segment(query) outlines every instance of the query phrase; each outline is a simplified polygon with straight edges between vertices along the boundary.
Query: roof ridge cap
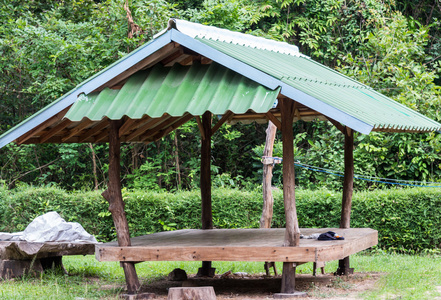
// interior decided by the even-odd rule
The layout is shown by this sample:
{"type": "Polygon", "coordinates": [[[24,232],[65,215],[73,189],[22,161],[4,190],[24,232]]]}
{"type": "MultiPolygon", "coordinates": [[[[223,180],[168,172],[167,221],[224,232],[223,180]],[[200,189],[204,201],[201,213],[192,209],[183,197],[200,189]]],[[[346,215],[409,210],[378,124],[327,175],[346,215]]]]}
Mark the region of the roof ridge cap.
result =
{"type": "Polygon", "coordinates": [[[215,27],[191,22],[179,19],[171,18],[168,23],[167,29],[159,33],[155,38],[163,33],[167,30],[175,29],[186,35],[194,38],[196,37],[210,39],[246,46],[259,49],[272,51],[299,57],[310,58],[299,51],[297,46],[286,43],[252,35],[215,27]]]}

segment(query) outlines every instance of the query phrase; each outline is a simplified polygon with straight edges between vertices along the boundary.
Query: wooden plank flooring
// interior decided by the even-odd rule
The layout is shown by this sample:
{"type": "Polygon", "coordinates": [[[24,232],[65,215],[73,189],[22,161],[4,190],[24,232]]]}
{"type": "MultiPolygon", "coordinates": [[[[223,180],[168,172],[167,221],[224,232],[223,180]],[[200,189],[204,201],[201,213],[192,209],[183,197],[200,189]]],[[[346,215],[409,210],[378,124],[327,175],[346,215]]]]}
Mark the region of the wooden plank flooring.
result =
{"type": "Polygon", "coordinates": [[[131,239],[132,247],[121,247],[115,242],[95,245],[95,254],[98,261],[132,261],[136,262],[145,261],[275,261],[298,262],[315,262],[337,260],[371,247],[378,243],[378,231],[367,228],[353,228],[349,229],[329,228],[305,228],[300,230],[303,235],[333,231],[339,235],[344,236],[346,240],[321,241],[310,239],[301,239],[299,247],[283,247],[285,229],[224,229],[202,230],[183,230],[164,232],[137,237],[131,239]]]}

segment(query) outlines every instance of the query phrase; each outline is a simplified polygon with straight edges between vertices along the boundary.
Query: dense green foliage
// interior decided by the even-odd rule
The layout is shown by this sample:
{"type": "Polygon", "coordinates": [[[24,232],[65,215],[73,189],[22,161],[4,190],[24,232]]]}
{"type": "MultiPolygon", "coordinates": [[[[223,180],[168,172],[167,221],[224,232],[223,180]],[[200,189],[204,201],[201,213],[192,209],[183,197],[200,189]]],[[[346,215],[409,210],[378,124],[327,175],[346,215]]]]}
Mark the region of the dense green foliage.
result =
{"type": "MultiPolygon", "coordinates": [[[[439,251],[441,238],[441,221],[439,217],[441,213],[441,194],[439,189],[405,189],[401,190],[379,190],[368,192],[358,192],[354,194],[351,227],[369,227],[379,231],[379,247],[390,251],[407,252],[439,251]]],[[[108,205],[98,192],[70,192],[57,188],[37,188],[24,186],[10,192],[4,188],[0,189],[0,215],[3,221],[0,227],[0,231],[14,232],[23,230],[35,217],[49,211],[57,211],[68,221],[80,222],[86,230],[95,235],[100,241],[108,241],[116,238],[111,216],[107,209],[108,205]]],[[[124,190],[123,196],[131,234],[136,236],[160,231],[200,227],[200,192],[196,190],[172,193],[137,190],[130,191],[124,190]]],[[[258,228],[262,205],[261,191],[241,191],[237,189],[214,189],[213,194],[213,220],[215,228],[258,228]]],[[[341,193],[321,189],[313,191],[300,189],[296,193],[296,199],[299,223],[301,227],[339,227],[341,204],[341,193]]],[[[273,227],[284,227],[285,222],[282,193],[277,190],[275,197],[273,227]]]]}
{"type": "MultiPolygon", "coordinates": [[[[441,8],[432,1],[399,1],[283,0],[212,0],[172,1],[161,0],[99,1],[88,0],[38,1],[0,1],[0,134],[53,101],[89,77],[152,38],[153,34],[164,28],[169,17],[175,17],[288,42],[299,46],[301,51],[314,59],[361,81],[400,102],[437,120],[441,120],[439,109],[441,102],[439,81],[441,49],[440,26],[441,8]]],[[[0,178],[12,188],[20,181],[40,185],[58,185],[66,189],[83,189],[104,188],[107,178],[107,145],[51,145],[21,146],[9,145],[0,150],[0,178]],[[97,159],[97,171],[93,172],[92,159],[97,159]]],[[[129,188],[140,187],[156,190],[192,189],[198,187],[198,176],[200,136],[196,124],[191,122],[159,141],[148,145],[123,145],[123,185],[129,188]]],[[[373,134],[367,136],[357,135],[355,144],[356,174],[409,180],[440,181],[441,172],[439,139],[437,134],[373,134]]],[[[254,124],[223,126],[213,139],[213,180],[216,186],[232,185],[245,187],[259,184],[261,166],[259,162],[265,138],[265,125],[254,124]]],[[[342,135],[326,122],[299,122],[293,126],[297,136],[296,145],[297,159],[303,163],[338,170],[343,168],[342,135]]],[[[340,189],[340,180],[334,176],[298,169],[297,185],[310,189],[322,185],[332,189],[340,189]]],[[[357,181],[356,189],[375,188],[377,184],[357,181]]],[[[281,185],[280,173],[277,169],[274,184],[281,185]]]]}

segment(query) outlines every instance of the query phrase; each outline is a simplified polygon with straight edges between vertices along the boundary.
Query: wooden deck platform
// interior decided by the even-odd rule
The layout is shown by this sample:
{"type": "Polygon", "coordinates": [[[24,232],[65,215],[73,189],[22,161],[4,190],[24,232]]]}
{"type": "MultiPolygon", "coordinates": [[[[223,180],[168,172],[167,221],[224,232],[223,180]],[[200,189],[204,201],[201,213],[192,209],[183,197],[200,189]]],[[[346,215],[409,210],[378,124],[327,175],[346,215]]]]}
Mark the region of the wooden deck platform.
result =
{"type": "Polygon", "coordinates": [[[94,247],[97,261],[122,261],[131,262],[154,261],[270,261],[293,262],[323,262],[341,259],[348,256],[378,244],[378,231],[367,228],[353,228],[349,229],[329,228],[306,228],[301,230],[301,234],[308,235],[330,231],[334,231],[339,235],[344,236],[345,240],[322,241],[311,239],[300,239],[300,247],[283,247],[285,229],[224,229],[202,230],[183,230],[164,232],[131,238],[132,246],[128,247],[119,247],[117,242],[98,244],[94,247]]]}

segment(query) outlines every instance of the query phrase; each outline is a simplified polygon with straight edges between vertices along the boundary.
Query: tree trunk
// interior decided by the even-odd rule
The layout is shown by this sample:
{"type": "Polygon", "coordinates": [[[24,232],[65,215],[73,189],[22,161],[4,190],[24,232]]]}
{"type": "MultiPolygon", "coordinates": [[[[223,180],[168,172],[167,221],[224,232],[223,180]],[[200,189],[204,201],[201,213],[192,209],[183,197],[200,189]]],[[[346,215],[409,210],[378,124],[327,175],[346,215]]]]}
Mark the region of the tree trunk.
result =
{"type": "MultiPolygon", "coordinates": [[[[273,205],[274,201],[272,193],[272,179],[273,173],[272,173],[274,165],[272,164],[263,164],[263,183],[262,187],[263,191],[263,206],[262,215],[260,221],[260,228],[271,228],[271,225],[273,213],[273,205]]],[[[277,128],[270,120],[268,123],[268,127],[266,131],[266,140],[263,155],[269,157],[273,155],[273,151],[274,143],[277,128]]]]}
{"type": "Polygon", "coordinates": [[[98,190],[98,186],[97,169],[96,156],[92,143],[89,143],[89,146],[91,150],[92,159],[93,167],[94,185],[94,190],[96,191],[98,190]]]}
{"type": "MultiPolygon", "coordinates": [[[[272,193],[272,181],[274,164],[263,163],[263,181],[262,185],[263,195],[263,204],[262,215],[260,221],[260,228],[271,228],[271,224],[273,215],[273,209],[274,199],[272,193]]],[[[276,125],[270,121],[268,123],[268,127],[266,131],[266,139],[265,146],[263,154],[264,157],[271,157],[273,153],[274,142],[277,129],[276,125]]],[[[264,266],[267,276],[271,275],[270,274],[270,268],[273,267],[275,275],[277,275],[277,271],[275,262],[265,262],[264,266]]]]}
{"type": "Polygon", "coordinates": [[[295,180],[294,159],[293,140],[294,140],[292,127],[294,115],[294,101],[289,99],[279,100],[281,106],[282,126],[283,154],[283,191],[286,223],[285,246],[299,246],[300,233],[296,211],[295,196],[295,180]]]}
{"type": "MultiPolygon", "coordinates": [[[[283,99],[279,101],[281,113],[282,123],[283,159],[283,190],[286,224],[284,246],[299,246],[300,232],[297,217],[295,199],[295,180],[294,159],[293,140],[294,140],[292,127],[294,115],[294,101],[287,99],[283,99]]],[[[284,293],[291,294],[295,292],[295,272],[296,270],[294,262],[284,262],[283,266],[282,283],[281,291],[284,293]]]]}
{"type": "MultiPolygon", "coordinates": [[[[109,141],[109,176],[108,189],[101,194],[109,203],[109,211],[111,212],[117,234],[118,244],[122,247],[126,247],[131,245],[128,223],[126,217],[124,209],[124,203],[122,198],[120,176],[120,141],[118,133],[121,122],[110,120],[109,141]]],[[[139,290],[140,286],[139,280],[137,276],[134,263],[121,262],[125,275],[127,285],[128,293],[133,294],[139,290]]]]}
{"type": "Polygon", "coordinates": [[[180,190],[182,185],[181,181],[180,166],[179,158],[178,139],[178,131],[176,128],[174,135],[174,145],[175,151],[174,155],[175,157],[175,161],[177,181],[177,186],[178,190],[180,190]]]}

